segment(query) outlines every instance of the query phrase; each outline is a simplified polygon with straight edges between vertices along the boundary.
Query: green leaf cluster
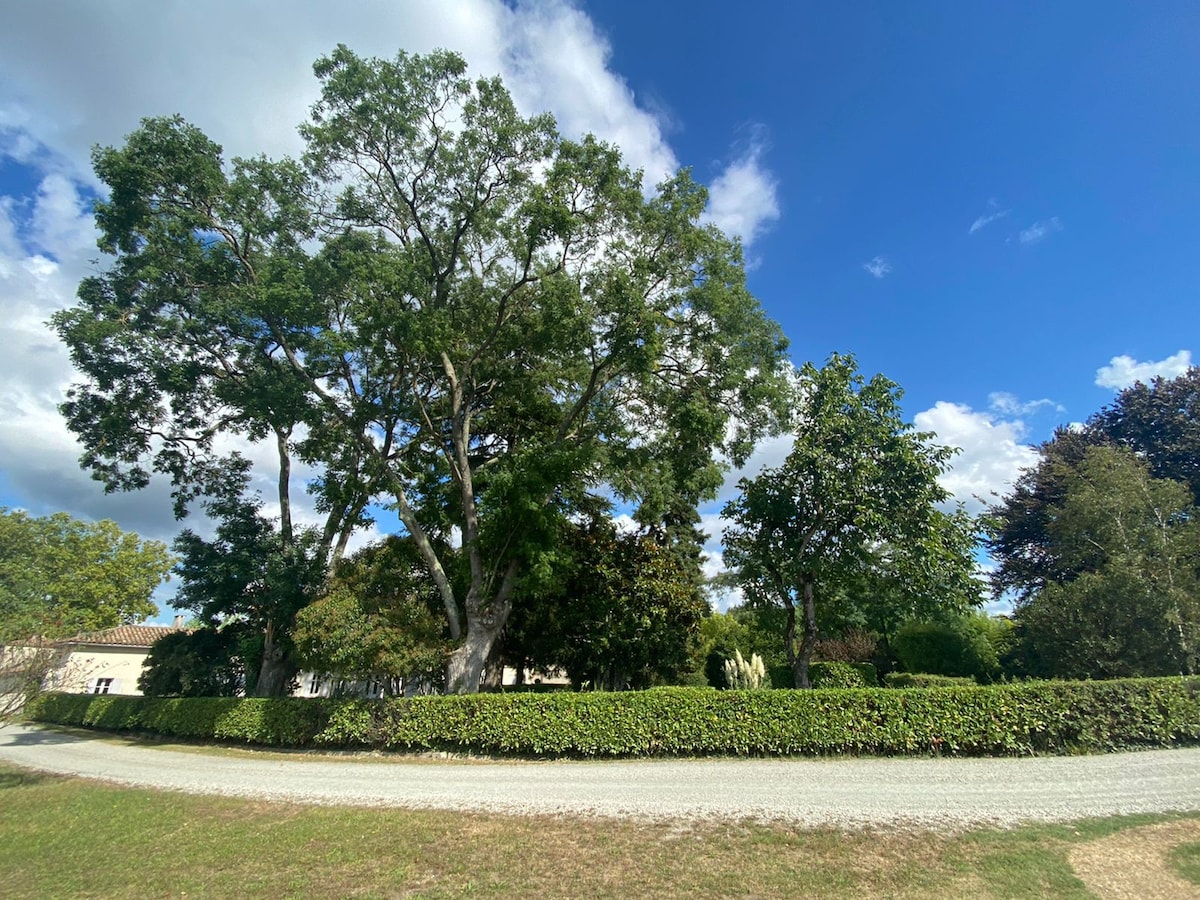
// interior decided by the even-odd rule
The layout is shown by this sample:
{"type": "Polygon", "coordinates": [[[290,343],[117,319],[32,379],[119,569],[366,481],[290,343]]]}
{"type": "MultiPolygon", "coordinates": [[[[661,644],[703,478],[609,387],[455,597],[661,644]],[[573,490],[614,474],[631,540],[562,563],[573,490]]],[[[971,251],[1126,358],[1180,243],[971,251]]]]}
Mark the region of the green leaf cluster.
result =
{"type": "Polygon", "coordinates": [[[141,539],[136,533],[122,531],[113,521],[85,522],[61,513],[38,517],[0,507],[0,645],[36,637],[55,639],[141,621],[158,613],[151,597],[155,589],[167,579],[174,560],[163,543],[141,539]]]}

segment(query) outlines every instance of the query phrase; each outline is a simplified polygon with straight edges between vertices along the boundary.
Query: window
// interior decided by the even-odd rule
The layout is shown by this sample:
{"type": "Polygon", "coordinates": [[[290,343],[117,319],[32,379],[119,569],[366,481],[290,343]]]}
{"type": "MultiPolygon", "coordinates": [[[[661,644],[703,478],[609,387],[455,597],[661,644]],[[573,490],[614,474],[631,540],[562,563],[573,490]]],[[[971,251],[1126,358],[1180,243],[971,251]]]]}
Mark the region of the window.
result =
{"type": "Polygon", "coordinates": [[[316,696],[321,693],[322,683],[322,679],[320,675],[314,674],[310,676],[308,688],[308,694],[311,696],[316,696]]]}
{"type": "Polygon", "coordinates": [[[383,685],[379,679],[372,679],[368,681],[366,689],[366,697],[370,699],[378,698],[382,696],[382,691],[383,685]]]}
{"type": "Polygon", "coordinates": [[[109,694],[114,684],[114,678],[96,678],[92,692],[97,695],[104,694],[109,694]]]}

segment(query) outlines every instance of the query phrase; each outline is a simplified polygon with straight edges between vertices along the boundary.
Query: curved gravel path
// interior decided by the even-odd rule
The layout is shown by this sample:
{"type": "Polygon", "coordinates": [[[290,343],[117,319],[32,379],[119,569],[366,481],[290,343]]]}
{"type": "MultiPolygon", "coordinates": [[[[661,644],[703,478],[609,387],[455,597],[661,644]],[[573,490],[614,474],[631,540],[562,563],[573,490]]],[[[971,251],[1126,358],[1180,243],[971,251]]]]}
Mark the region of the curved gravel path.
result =
{"type": "Polygon", "coordinates": [[[1161,750],[1095,756],[988,759],[906,759],[667,760],[592,762],[481,762],[299,756],[293,759],[230,756],[155,749],[33,727],[11,725],[0,729],[0,760],[38,770],[170,790],[313,803],[493,811],[514,814],[577,814],[650,819],[745,818],[791,822],[806,826],[918,825],[945,829],[977,824],[1011,825],[1027,821],[1061,821],[1092,816],[1200,809],[1200,748],[1161,750]]]}

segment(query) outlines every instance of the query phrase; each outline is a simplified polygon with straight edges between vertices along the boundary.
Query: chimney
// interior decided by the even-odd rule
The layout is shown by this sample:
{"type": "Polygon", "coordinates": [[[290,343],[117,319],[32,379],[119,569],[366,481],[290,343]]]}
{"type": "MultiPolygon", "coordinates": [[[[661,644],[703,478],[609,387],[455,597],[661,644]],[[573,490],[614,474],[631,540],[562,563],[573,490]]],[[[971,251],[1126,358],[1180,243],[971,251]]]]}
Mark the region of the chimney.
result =
{"type": "Polygon", "coordinates": [[[178,614],[174,617],[173,628],[178,630],[183,628],[185,623],[185,616],[181,614],[178,614]]]}

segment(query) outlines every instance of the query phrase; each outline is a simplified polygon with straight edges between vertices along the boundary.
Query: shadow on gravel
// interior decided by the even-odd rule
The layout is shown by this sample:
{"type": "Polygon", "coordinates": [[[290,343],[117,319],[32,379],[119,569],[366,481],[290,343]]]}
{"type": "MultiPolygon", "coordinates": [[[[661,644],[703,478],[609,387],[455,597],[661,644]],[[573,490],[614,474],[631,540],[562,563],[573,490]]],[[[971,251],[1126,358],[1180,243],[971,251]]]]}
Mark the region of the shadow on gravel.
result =
{"type": "Polygon", "coordinates": [[[0,746],[25,746],[54,745],[79,742],[79,738],[74,735],[49,729],[43,730],[14,731],[7,728],[0,728],[0,746]]]}

